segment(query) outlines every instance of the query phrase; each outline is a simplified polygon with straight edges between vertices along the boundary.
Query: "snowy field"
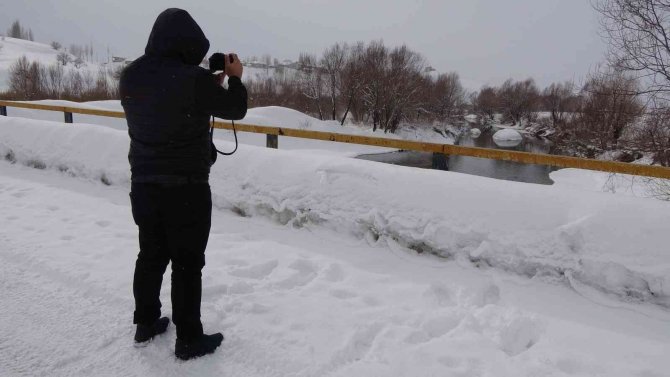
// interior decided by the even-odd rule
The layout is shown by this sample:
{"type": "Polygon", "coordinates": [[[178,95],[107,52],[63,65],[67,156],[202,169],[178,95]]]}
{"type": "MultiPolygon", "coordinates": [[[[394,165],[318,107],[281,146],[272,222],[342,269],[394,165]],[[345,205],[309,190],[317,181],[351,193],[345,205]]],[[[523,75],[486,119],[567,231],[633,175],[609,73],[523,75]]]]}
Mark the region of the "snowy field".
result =
{"type": "MultiPolygon", "coordinates": [[[[270,150],[244,144],[236,156],[220,159],[212,172],[211,183],[216,208],[204,275],[203,320],[207,332],[222,330],[227,337],[218,353],[194,362],[178,363],[173,355],[174,327],[143,350],[132,347],[132,274],[138,245],[129,207],[128,137],[125,131],[109,127],[0,117],[0,277],[0,375],[201,376],[670,376],[670,252],[670,202],[597,192],[574,185],[543,186],[501,181],[452,173],[407,168],[339,157],[340,151],[270,150]]],[[[170,315],[169,285],[163,289],[164,312],[170,315]]],[[[224,150],[232,148],[232,143],[219,141],[224,150]]]]}

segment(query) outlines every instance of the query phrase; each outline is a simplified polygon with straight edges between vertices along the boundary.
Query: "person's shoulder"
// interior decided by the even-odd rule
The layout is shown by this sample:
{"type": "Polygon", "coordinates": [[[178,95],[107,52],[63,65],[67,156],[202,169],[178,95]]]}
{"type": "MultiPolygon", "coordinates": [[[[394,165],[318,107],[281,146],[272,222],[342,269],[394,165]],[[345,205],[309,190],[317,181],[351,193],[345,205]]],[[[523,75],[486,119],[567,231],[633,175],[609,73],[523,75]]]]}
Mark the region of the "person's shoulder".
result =
{"type": "Polygon", "coordinates": [[[205,77],[211,74],[209,70],[201,66],[189,66],[192,73],[193,72],[196,76],[201,77],[205,77]]]}
{"type": "Polygon", "coordinates": [[[146,65],[147,56],[143,55],[124,67],[122,71],[122,77],[139,69],[146,65]]]}

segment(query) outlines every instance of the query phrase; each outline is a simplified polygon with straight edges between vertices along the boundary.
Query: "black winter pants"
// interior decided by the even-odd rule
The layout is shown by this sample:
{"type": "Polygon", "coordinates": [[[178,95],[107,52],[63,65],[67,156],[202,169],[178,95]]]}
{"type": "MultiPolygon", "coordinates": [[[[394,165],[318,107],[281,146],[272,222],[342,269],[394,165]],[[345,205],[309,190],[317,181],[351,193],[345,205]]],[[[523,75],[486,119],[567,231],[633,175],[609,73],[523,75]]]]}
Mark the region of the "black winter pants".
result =
{"type": "Polygon", "coordinates": [[[202,291],[201,271],[205,264],[205,253],[211,225],[211,213],[212,207],[210,187],[207,183],[172,185],[133,183],[130,195],[131,199],[133,217],[139,228],[139,238],[140,250],[136,263],[133,286],[135,301],[134,323],[150,325],[161,316],[161,303],[159,298],[163,276],[169,262],[172,261],[172,288],[171,295],[173,310],[173,321],[177,327],[177,338],[188,340],[203,334],[200,318],[201,295],[202,291]]]}

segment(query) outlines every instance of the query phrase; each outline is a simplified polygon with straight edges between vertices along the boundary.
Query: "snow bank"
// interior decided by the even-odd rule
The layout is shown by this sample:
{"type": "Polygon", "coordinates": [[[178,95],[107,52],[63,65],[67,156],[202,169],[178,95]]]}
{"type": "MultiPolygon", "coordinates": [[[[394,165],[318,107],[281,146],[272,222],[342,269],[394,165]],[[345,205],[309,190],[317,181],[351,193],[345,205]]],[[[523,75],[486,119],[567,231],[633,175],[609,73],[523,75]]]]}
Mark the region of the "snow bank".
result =
{"type": "MultiPolygon", "coordinates": [[[[232,210],[243,216],[264,216],[294,227],[326,227],[365,239],[372,243],[392,244],[402,249],[434,254],[487,268],[492,267],[528,277],[538,277],[591,287],[625,300],[650,302],[670,308],[670,254],[666,251],[670,240],[670,203],[593,192],[561,186],[543,186],[501,181],[466,175],[408,168],[337,157],[243,146],[234,157],[220,159],[212,172],[211,183],[217,207],[232,210]]],[[[0,154],[8,159],[40,168],[53,168],[112,184],[127,185],[129,180],[127,160],[128,137],[126,133],[96,126],[72,125],[0,117],[0,154]]],[[[233,145],[221,145],[228,150],[233,145]]]]}
{"type": "Polygon", "coordinates": [[[562,169],[557,171],[550,173],[550,177],[558,186],[569,188],[599,192],[605,192],[628,196],[644,198],[656,198],[664,200],[670,199],[670,180],[643,177],[621,174],[613,174],[601,172],[597,172],[575,169],[562,169]]]}
{"type": "MultiPolygon", "coordinates": [[[[0,162],[0,206],[3,220],[0,235],[0,329],[2,336],[1,375],[64,376],[245,376],[340,377],[363,376],[405,377],[410,376],[606,376],[611,377],[660,376],[670,369],[667,349],[670,344],[670,312],[658,308],[621,304],[611,307],[587,300],[568,289],[536,281],[524,281],[493,271],[481,271],[433,258],[416,257],[385,247],[378,248],[323,229],[295,230],[260,219],[242,218],[228,211],[215,211],[207,253],[207,265],[203,272],[202,319],[206,331],[223,331],[227,339],[216,353],[191,363],[177,362],[174,356],[175,332],[174,325],[145,348],[132,348],[132,277],[137,248],[137,229],[131,219],[127,189],[122,186],[106,187],[49,171],[40,171],[0,162]]],[[[161,296],[165,316],[171,313],[170,284],[165,278],[161,296]]]]}

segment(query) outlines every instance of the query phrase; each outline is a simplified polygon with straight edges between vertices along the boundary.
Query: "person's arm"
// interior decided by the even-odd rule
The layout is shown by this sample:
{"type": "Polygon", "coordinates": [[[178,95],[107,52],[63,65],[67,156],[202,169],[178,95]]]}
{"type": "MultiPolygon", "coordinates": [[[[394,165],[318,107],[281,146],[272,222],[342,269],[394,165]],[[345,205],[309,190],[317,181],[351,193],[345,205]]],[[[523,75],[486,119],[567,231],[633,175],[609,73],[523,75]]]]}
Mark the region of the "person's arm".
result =
{"type": "Polygon", "coordinates": [[[200,111],[219,118],[230,120],[239,120],[245,117],[247,110],[247,91],[240,78],[235,76],[229,77],[228,85],[229,89],[224,89],[220,84],[219,78],[204,70],[198,77],[196,85],[196,105],[200,111]]]}

